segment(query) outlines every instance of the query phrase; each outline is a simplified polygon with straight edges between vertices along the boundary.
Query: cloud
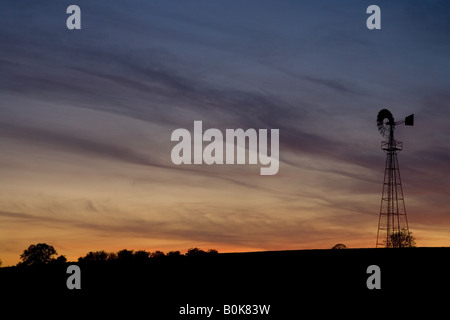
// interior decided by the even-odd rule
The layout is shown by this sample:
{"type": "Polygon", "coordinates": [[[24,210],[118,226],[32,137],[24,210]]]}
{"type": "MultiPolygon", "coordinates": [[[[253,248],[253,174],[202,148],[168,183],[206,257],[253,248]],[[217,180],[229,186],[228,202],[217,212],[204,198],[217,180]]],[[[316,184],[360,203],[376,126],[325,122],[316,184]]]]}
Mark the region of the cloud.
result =
{"type": "Polygon", "coordinates": [[[338,81],[329,79],[324,79],[308,76],[306,76],[305,79],[312,82],[325,86],[329,88],[337,91],[341,93],[352,93],[353,89],[349,86],[343,84],[342,81],[338,81]]]}
{"type": "Polygon", "coordinates": [[[151,160],[150,156],[138,153],[134,150],[115,144],[107,144],[67,134],[63,132],[54,132],[40,128],[34,128],[17,125],[3,123],[0,127],[0,134],[3,138],[8,137],[36,144],[44,145],[53,151],[58,150],[69,151],[74,153],[83,154],[86,156],[98,156],[140,165],[151,166],[155,166],[164,168],[167,167],[151,160]]]}

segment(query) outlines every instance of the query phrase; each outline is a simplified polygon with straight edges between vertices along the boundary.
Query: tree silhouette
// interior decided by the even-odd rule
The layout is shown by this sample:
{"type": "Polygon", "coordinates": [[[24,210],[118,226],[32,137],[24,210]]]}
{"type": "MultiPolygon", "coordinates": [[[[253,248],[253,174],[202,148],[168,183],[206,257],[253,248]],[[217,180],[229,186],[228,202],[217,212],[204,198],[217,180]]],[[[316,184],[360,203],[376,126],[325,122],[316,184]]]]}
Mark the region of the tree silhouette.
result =
{"type": "Polygon", "coordinates": [[[31,245],[22,253],[20,257],[22,262],[18,264],[25,265],[33,265],[46,264],[52,260],[52,256],[57,255],[57,253],[53,246],[49,245],[45,243],[39,243],[35,245],[31,245]]]}
{"type": "Polygon", "coordinates": [[[168,252],[166,256],[169,257],[179,257],[181,256],[181,252],[179,251],[172,251],[168,252]]]}
{"type": "Polygon", "coordinates": [[[85,261],[106,261],[108,257],[108,253],[106,251],[102,250],[100,251],[90,251],[85,257],[81,257],[77,260],[80,262],[85,261]]]}
{"type": "Polygon", "coordinates": [[[107,256],[106,260],[109,261],[113,261],[118,259],[116,258],[118,258],[116,253],[114,252],[109,252],[108,254],[107,252],[107,256]]]}
{"type": "Polygon", "coordinates": [[[149,259],[150,253],[144,250],[139,250],[134,253],[134,260],[138,263],[145,263],[149,261],[149,259]]]}
{"type": "Polygon", "coordinates": [[[58,256],[56,259],[53,260],[53,261],[59,264],[65,264],[67,262],[67,258],[63,255],[58,256]]]}
{"type": "Polygon", "coordinates": [[[396,232],[390,235],[389,243],[388,247],[398,248],[411,247],[415,247],[416,245],[414,236],[412,236],[412,232],[410,232],[405,229],[398,232],[396,232]]]}
{"type": "Polygon", "coordinates": [[[190,257],[199,256],[205,255],[206,253],[205,251],[200,249],[196,247],[195,248],[191,248],[187,250],[186,255],[186,256],[190,257]]]}
{"type": "Polygon", "coordinates": [[[129,262],[133,260],[133,252],[135,251],[131,250],[124,249],[117,252],[117,257],[118,261],[125,262],[129,262]]]}
{"type": "Polygon", "coordinates": [[[151,253],[150,256],[152,258],[156,259],[160,259],[164,257],[165,257],[165,256],[164,252],[160,251],[157,250],[157,251],[151,253]]]}
{"type": "Polygon", "coordinates": [[[194,248],[187,249],[186,256],[191,257],[201,256],[208,255],[214,255],[218,254],[218,251],[214,249],[209,249],[207,252],[203,250],[196,247],[194,248]]]}

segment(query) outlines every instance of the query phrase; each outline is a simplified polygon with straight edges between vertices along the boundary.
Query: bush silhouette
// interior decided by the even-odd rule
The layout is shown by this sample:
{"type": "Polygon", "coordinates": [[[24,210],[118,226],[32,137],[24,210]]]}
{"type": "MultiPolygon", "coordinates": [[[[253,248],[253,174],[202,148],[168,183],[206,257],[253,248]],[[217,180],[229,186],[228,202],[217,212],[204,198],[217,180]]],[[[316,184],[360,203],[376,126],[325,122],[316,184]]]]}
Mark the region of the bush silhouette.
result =
{"type": "Polygon", "coordinates": [[[345,244],[344,244],[339,243],[335,245],[331,248],[334,249],[345,249],[347,248],[345,244]]]}
{"type": "Polygon", "coordinates": [[[416,245],[415,238],[416,237],[412,236],[412,232],[408,232],[410,231],[404,229],[398,232],[393,232],[395,233],[391,234],[389,240],[388,247],[398,248],[415,247],[416,245]]]}

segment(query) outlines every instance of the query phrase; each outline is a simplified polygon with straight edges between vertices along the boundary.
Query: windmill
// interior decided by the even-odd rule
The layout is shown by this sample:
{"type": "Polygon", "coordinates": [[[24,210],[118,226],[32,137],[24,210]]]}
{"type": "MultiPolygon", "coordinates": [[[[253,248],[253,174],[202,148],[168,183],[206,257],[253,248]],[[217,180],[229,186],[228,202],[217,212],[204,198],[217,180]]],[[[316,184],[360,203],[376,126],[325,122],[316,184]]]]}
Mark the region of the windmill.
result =
{"type": "Polygon", "coordinates": [[[382,136],[387,139],[381,143],[381,149],[385,151],[387,156],[386,161],[382,195],[379,220],[376,247],[386,247],[390,248],[399,247],[410,247],[412,239],[410,235],[407,218],[403,193],[397,155],[398,152],[402,150],[403,146],[401,142],[394,139],[394,134],[396,126],[400,124],[404,124],[410,126],[414,126],[414,114],[407,116],[404,120],[396,122],[391,112],[385,108],[378,112],[377,121],[377,127],[382,136]]]}

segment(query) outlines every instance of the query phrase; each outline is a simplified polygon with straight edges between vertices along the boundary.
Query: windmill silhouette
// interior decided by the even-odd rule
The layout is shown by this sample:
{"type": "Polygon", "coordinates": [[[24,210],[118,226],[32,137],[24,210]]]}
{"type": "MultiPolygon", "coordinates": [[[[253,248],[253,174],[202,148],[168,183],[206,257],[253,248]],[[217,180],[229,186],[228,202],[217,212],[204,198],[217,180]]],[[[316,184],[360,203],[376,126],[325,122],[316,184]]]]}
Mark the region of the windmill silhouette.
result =
{"type": "Polygon", "coordinates": [[[414,126],[414,114],[410,115],[401,121],[395,122],[394,118],[391,112],[385,108],[378,112],[377,121],[377,126],[382,136],[388,139],[381,142],[381,148],[387,153],[382,195],[378,227],[376,247],[386,247],[390,248],[409,247],[412,245],[408,224],[405,205],[398,162],[397,153],[403,149],[403,143],[394,139],[394,133],[396,126],[403,123],[408,126],[414,126]]]}

